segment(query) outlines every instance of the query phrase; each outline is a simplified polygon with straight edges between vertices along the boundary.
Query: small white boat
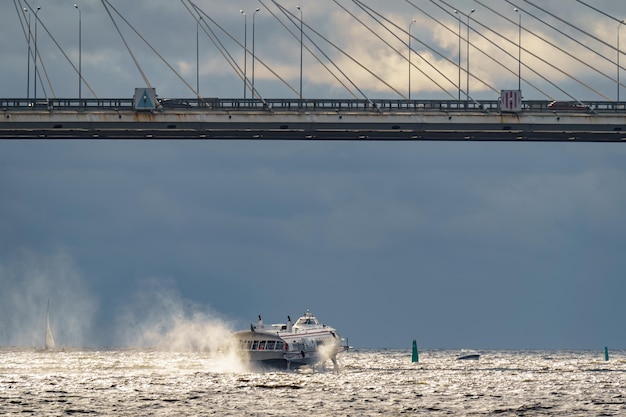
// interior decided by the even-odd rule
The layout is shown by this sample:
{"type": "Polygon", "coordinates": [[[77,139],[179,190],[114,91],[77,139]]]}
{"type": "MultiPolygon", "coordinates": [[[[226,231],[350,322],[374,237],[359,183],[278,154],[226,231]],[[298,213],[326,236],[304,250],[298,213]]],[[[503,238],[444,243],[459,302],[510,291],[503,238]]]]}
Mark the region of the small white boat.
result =
{"type": "Polygon", "coordinates": [[[336,329],[321,323],[309,310],[293,324],[289,315],[287,324],[277,324],[265,325],[260,315],[258,322],[251,325],[249,330],[235,332],[233,336],[238,352],[244,360],[274,367],[289,368],[305,365],[314,365],[330,359],[336,368],[337,364],[336,357],[339,352],[347,350],[346,343],[340,336],[336,329]]]}

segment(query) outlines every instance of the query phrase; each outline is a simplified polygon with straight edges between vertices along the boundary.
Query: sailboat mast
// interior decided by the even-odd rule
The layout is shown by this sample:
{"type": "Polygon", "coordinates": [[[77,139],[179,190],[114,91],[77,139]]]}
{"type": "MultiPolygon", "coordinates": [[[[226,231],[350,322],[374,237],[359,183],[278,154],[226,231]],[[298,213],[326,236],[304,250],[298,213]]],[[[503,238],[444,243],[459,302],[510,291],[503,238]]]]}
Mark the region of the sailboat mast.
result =
{"type": "Polygon", "coordinates": [[[45,347],[46,349],[50,349],[55,348],[55,342],[52,333],[49,320],[49,309],[50,301],[48,297],[48,299],[46,317],[46,326],[45,347]]]}

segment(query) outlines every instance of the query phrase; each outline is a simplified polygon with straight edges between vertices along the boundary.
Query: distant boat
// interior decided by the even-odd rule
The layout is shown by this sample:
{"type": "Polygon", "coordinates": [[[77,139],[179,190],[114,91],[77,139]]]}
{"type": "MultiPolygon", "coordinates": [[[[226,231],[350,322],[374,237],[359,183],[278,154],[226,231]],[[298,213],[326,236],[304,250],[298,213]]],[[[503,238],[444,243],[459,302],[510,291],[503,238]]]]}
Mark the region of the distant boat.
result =
{"type": "Polygon", "coordinates": [[[480,354],[478,352],[474,351],[470,351],[462,350],[460,355],[457,358],[457,360],[477,360],[480,358],[480,354]]]}
{"type": "Polygon", "coordinates": [[[49,300],[48,298],[48,303],[46,317],[46,326],[45,345],[45,349],[53,349],[56,347],[53,335],[51,329],[49,318],[49,300]]]}

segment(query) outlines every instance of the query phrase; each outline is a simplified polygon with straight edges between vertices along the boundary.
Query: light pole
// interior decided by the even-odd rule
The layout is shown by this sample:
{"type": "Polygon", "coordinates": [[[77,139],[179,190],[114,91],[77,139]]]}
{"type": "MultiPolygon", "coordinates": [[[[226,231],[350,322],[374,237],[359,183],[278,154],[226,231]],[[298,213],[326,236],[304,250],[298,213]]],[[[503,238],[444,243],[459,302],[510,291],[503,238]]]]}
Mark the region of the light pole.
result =
{"type": "Polygon", "coordinates": [[[255,85],[255,62],[256,58],[255,51],[255,19],[256,13],[260,11],[261,10],[258,7],[253,14],[252,39],[252,85],[251,90],[253,101],[254,99],[256,94],[255,85]]]}
{"type": "Polygon", "coordinates": [[[38,12],[42,9],[39,5],[36,12],[35,13],[35,24],[34,43],[35,47],[34,62],[34,102],[36,106],[37,94],[37,57],[38,53],[37,42],[38,12]]]}
{"type": "Polygon", "coordinates": [[[246,99],[247,91],[247,16],[244,10],[240,10],[240,13],[243,14],[244,18],[244,97],[243,95],[244,100],[246,99]]]}
{"type": "Polygon", "coordinates": [[[299,97],[301,101],[303,98],[302,80],[303,78],[303,13],[301,8],[298,4],[297,8],[300,12],[300,76],[299,93],[299,97]]]}
{"type": "Polygon", "coordinates": [[[202,16],[199,16],[198,21],[197,19],[196,41],[196,92],[198,100],[198,105],[199,103],[200,98],[199,73],[199,27],[202,20],[202,16]]]}
{"type": "Polygon", "coordinates": [[[28,13],[28,49],[27,72],[27,101],[29,100],[30,96],[30,72],[31,50],[31,15],[26,8],[23,8],[24,13],[28,13]]]}
{"type": "Polygon", "coordinates": [[[466,90],[467,100],[469,103],[470,93],[470,24],[471,16],[475,11],[475,9],[471,9],[467,16],[467,54],[466,58],[467,70],[466,90]]]}
{"type": "Polygon", "coordinates": [[[82,100],[82,13],[80,9],[77,4],[74,4],[74,8],[78,9],[79,17],[79,81],[78,87],[79,95],[79,102],[83,101],[82,100]]]}
{"type": "Polygon", "coordinates": [[[617,29],[617,101],[619,104],[620,100],[620,53],[621,55],[620,48],[620,29],[623,24],[625,24],[625,20],[623,20],[619,22],[617,29]]]}
{"type": "Polygon", "coordinates": [[[522,15],[521,11],[517,8],[514,8],[514,12],[518,13],[518,90],[521,91],[521,50],[522,34],[521,30],[522,24],[522,15]]]}
{"type": "Polygon", "coordinates": [[[461,98],[461,51],[462,47],[461,38],[461,17],[459,11],[455,9],[454,12],[457,16],[458,22],[458,99],[460,102],[461,98]]]}
{"type": "Polygon", "coordinates": [[[408,83],[408,99],[411,100],[411,47],[411,37],[412,39],[411,31],[412,25],[417,22],[414,18],[409,25],[409,29],[408,34],[409,32],[408,46],[409,62],[408,83]]]}

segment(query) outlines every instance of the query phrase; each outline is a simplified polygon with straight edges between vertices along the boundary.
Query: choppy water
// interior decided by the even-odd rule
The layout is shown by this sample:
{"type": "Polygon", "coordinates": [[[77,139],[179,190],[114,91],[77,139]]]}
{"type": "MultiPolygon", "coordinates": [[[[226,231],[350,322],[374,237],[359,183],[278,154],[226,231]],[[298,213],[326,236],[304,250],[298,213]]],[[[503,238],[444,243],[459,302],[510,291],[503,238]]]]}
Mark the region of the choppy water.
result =
{"type": "Polygon", "coordinates": [[[80,351],[74,350],[53,352],[0,348],[0,415],[20,415],[195,416],[204,415],[241,416],[246,415],[275,416],[313,415],[322,416],[469,415],[529,416],[626,416],[626,352],[613,352],[610,362],[604,362],[603,352],[575,351],[482,351],[480,361],[455,361],[456,351],[437,350],[421,352],[419,364],[412,364],[410,350],[372,350],[352,351],[340,357],[341,370],[305,369],[295,371],[253,372],[238,368],[236,363],[204,353],[179,353],[139,350],[80,351]]]}

